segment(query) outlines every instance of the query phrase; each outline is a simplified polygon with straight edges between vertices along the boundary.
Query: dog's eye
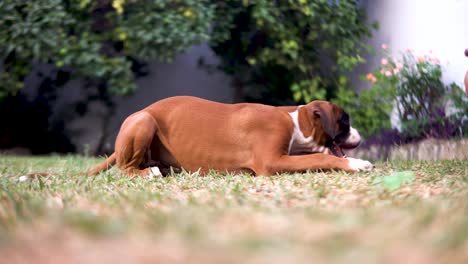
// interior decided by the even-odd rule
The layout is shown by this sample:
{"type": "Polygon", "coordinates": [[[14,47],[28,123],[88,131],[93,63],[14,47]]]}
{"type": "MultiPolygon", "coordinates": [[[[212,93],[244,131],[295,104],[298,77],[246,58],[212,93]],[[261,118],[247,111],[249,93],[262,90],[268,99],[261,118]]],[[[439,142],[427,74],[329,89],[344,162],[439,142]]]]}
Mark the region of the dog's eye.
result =
{"type": "Polygon", "coordinates": [[[343,142],[349,135],[350,129],[349,118],[348,114],[344,112],[338,121],[339,128],[339,132],[335,138],[334,141],[337,143],[343,142]]]}
{"type": "Polygon", "coordinates": [[[350,125],[349,120],[349,116],[348,114],[344,112],[341,117],[339,121],[340,125],[347,126],[349,126],[350,125]]]}

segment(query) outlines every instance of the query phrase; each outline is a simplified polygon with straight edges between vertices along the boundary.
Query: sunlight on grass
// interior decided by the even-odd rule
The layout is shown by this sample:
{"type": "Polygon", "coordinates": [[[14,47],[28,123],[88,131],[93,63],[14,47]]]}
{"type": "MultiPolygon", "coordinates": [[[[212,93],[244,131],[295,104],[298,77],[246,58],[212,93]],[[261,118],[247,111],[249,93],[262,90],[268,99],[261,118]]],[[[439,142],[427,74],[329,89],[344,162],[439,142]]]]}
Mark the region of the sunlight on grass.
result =
{"type": "Polygon", "coordinates": [[[432,162],[398,161],[378,164],[375,171],[351,174],[343,172],[317,172],[269,177],[254,177],[246,175],[221,175],[214,173],[202,177],[195,174],[183,173],[155,179],[131,178],[123,176],[114,168],[93,178],[76,175],[100,161],[76,156],[53,156],[49,157],[1,157],[0,166],[0,254],[8,254],[12,259],[32,260],[44,255],[33,244],[40,243],[45,248],[59,248],[64,256],[78,258],[79,263],[86,260],[86,253],[104,257],[124,255],[134,261],[140,261],[141,254],[149,258],[183,263],[187,260],[212,263],[232,263],[245,262],[276,263],[283,262],[308,263],[312,260],[330,262],[355,262],[374,263],[386,259],[397,261],[407,259],[425,262],[441,261],[458,262],[467,257],[468,219],[468,165],[466,161],[444,161],[432,162]],[[55,175],[22,183],[17,176],[34,171],[46,171],[55,175]],[[115,250],[88,249],[82,252],[76,249],[75,243],[115,248],[115,250]],[[29,254],[24,255],[18,245],[29,245],[29,254]],[[140,252],[146,245],[152,250],[140,252]]]}

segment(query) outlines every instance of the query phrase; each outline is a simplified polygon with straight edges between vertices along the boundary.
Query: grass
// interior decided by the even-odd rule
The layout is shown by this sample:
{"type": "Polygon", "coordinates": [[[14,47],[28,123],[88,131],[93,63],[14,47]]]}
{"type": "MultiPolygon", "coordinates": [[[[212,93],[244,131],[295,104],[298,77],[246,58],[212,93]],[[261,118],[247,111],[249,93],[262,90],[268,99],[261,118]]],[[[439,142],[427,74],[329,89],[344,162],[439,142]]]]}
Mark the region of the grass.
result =
{"type": "Polygon", "coordinates": [[[356,263],[406,262],[411,263],[462,263],[468,261],[468,161],[396,161],[378,164],[375,171],[351,174],[343,172],[317,172],[269,177],[253,177],[246,175],[220,175],[215,173],[202,177],[195,174],[182,173],[156,179],[126,178],[113,169],[96,177],[73,176],[96,164],[98,160],[76,156],[28,157],[5,156],[0,159],[0,255],[11,263],[86,263],[136,262],[203,263],[309,263],[313,262],[356,263]],[[18,176],[35,171],[49,171],[57,176],[23,182],[18,182],[18,176]],[[401,175],[405,180],[397,184],[386,185],[389,179],[398,179],[401,175]]]}

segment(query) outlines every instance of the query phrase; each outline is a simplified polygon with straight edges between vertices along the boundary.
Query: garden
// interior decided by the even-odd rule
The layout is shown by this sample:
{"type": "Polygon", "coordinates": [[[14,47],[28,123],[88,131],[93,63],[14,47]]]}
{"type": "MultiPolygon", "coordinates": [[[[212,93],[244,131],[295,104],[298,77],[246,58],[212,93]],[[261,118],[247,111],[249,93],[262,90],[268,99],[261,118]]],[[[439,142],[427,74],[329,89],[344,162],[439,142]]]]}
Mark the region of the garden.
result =
{"type": "Polygon", "coordinates": [[[105,0],[93,1],[38,0],[34,1],[1,0],[0,5],[0,208],[0,254],[7,263],[109,263],[113,262],[220,263],[402,262],[423,263],[464,263],[468,258],[468,165],[467,161],[468,101],[463,89],[456,83],[444,83],[444,63],[430,50],[423,54],[410,50],[395,50],[385,43],[373,48],[367,42],[379,28],[378,21],[368,21],[364,7],[354,0],[328,1],[324,0],[270,1],[255,0],[229,1],[202,0],[156,1],[105,0]],[[199,67],[208,72],[221,72],[231,78],[237,101],[278,105],[299,105],[315,100],[330,100],[346,109],[353,125],[365,139],[356,153],[346,153],[375,161],[376,168],[369,172],[315,171],[299,174],[283,174],[267,177],[211,172],[207,175],[185,171],[151,179],[124,176],[115,168],[94,177],[79,176],[108,155],[102,142],[109,133],[108,119],[117,112],[116,102],[138,91],[138,81],[149,75],[148,64],[155,61],[171,63],[176,56],[205,43],[218,59],[216,65],[199,58],[199,67]],[[87,115],[96,104],[105,112],[101,129],[103,137],[95,150],[78,153],[68,126],[70,122],[87,115]],[[69,83],[81,82],[76,98],[58,118],[52,118],[60,98],[68,93],[69,83]],[[372,72],[357,73],[358,66],[366,64],[372,56],[380,61],[372,72]],[[18,180],[20,175],[44,170],[51,175],[23,182],[18,180]],[[2,151],[19,148],[35,155],[5,155],[2,151]],[[414,146],[425,155],[398,152],[414,146]],[[38,91],[34,97],[27,94],[28,89],[38,91]],[[359,74],[361,82],[351,81],[359,74]],[[448,155],[439,154],[442,148],[448,155]]]}

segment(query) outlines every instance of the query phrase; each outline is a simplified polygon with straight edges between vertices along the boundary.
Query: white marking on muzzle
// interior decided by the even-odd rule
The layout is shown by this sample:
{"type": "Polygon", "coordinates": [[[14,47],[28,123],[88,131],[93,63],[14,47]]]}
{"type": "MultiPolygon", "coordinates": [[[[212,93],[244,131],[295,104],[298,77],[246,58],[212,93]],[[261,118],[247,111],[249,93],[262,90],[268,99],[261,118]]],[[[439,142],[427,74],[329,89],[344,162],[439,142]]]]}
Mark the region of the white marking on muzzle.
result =
{"type": "Polygon", "coordinates": [[[355,128],[351,127],[350,128],[350,132],[348,137],[344,143],[348,145],[358,145],[360,143],[361,139],[361,137],[359,133],[355,128]]]}

